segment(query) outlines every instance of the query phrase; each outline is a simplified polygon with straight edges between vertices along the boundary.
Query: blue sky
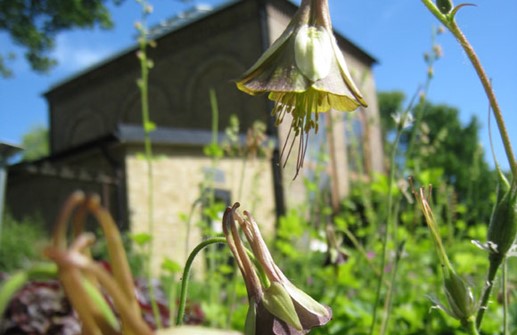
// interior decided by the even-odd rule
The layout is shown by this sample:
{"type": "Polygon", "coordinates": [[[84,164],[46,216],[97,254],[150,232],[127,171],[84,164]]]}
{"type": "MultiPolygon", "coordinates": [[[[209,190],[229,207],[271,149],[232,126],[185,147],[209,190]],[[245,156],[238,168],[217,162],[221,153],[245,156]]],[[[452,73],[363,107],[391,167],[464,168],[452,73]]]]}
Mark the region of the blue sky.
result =
{"type": "MultiPolygon", "coordinates": [[[[19,143],[23,135],[36,125],[47,125],[47,104],[41,95],[53,85],[111,55],[133,45],[136,32],[133,24],[140,18],[140,6],[133,0],[125,0],[122,6],[111,6],[116,28],[106,31],[97,29],[62,33],[57,38],[54,54],[60,63],[49,75],[40,75],[33,73],[23,59],[22,51],[13,45],[5,33],[0,33],[1,53],[16,51],[19,57],[11,64],[16,76],[8,80],[0,79],[0,140],[19,143]]],[[[402,90],[410,97],[425,80],[426,66],[423,60],[423,53],[431,48],[431,32],[437,21],[418,0],[399,0],[393,1],[371,0],[354,1],[350,0],[329,0],[334,26],[340,32],[379,60],[374,70],[378,90],[402,90]]],[[[478,7],[465,7],[458,15],[458,21],[471,41],[493,82],[510,134],[513,145],[517,146],[517,35],[517,0],[470,0],[478,7]]],[[[467,122],[475,114],[483,126],[480,135],[482,145],[489,151],[487,123],[488,102],[480,84],[466,56],[449,33],[438,37],[445,56],[435,65],[435,76],[428,96],[431,102],[448,104],[459,108],[463,122],[467,122]]],[[[223,0],[192,1],[189,5],[173,0],[153,0],[155,10],[148,19],[149,26],[155,24],[181,11],[187,10],[193,3],[219,5],[223,0]]],[[[509,167],[494,123],[493,125],[497,159],[504,168],[509,167]]],[[[491,162],[491,157],[488,152],[487,159],[491,162]]]]}

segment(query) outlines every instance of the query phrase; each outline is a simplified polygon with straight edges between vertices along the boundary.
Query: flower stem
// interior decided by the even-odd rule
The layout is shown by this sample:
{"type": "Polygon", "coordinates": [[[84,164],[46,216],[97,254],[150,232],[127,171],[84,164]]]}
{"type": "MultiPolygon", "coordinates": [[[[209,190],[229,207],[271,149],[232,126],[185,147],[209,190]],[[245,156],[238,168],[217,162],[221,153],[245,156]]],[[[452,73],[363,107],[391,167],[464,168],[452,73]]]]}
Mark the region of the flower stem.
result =
{"type": "Polygon", "coordinates": [[[508,265],[507,262],[508,262],[506,258],[503,262],[503,266],[502,273],[503,277],[502,279],[503,301],[503,335],[508,335],[509,333],[509,320],[508,316],[509,312],[508,289],[508,276],[507,269],[508,265]]]}
{"type": "MultiPolygon", "coordinates": [[[[377,277],[381,276],[380,275],[379,269],[376,268],[368,256],[367,252],[357,239],[355,235],[347,228],[345,227],[342,231],[347,237],[351,242],[356,250],[359,252],[375,275],[377,277]]],[[[388,285],[388,281],[384,281],[386,282],[384,284],[388,285]]]]}
{"type": "Polygon", "coordinates": [[[514,179],[517,178],[517,162],[514,155],[509,137],[500,107],[497,100],[489,78],[484,69],[472,46],[455,21],[454,18],[455,11],[453,10],[452,14],[445,15],[441,13],[434,3],[430,0],[421,0],[423,3],[435,17],[447,27],[458,41],[464,50],[472,64],[481,82],[489,101],[498,126],[507,157],[514,179]]]}
{"type": "Polygon", "coordinates": [[[375,304],[374,304],[372,321],[369,334],[373,335],[377,321],[377,307],[381,301],[382,289],[384,281],[385,268],[388,256],[388,247],[391,229],[393,212],[393,187],[395,179],[396,162],[395,161],[398,145],[400,140],[403,128],[399,126],[393,146],[390,158],[390,172],[388,184],[387,216],[385,230],[382,243],[382,250],[380,272],[376,292],[375,304]]]}
{"type": "Polygon", "coordinates": [[[405,242],[401,242],[397,247],[395,261],[394,259],[393,268],[386,294],[385,303],[385,308],[384,306],[385,313],[382,321],[381,326],[380,334],[383,335],[387,334],[389,330],[389,322],[392,309],[392,303],[395,292],[395,285],[398,267],[399,263],[400,263],[400,259],[404,250],[404,246],[405,242]]]}
{"type": "MultiPolygon", "coordinates": [[[[156,299],[156,294],[154,286],[152,282],[152,265],[154,242],[153,243],[154,225],[154,181],[153,158],[152,143],[150,135],[154,128],[150,119],[148,82],[149,78],[150,61],[147,57],[147,47],[150,43],[147,39],[147,32],[144,23],[140,31],[139,42],[140,51],[138,57],[140,62],[141,76],[138,82],[141,96],[141,112],[144,135],[144,155],[147,168],[147,205],[148,209],[147,216],[149,233],[151,237],[148,247],[147,258],[147,279],[149,290],[151,305],[157,328],[162,328],[162,322],[161,317],[156,299]]],[[[144,22],[148,14],[146,10],[147,3],[143,2],[141,4],[143,9],[142,16],[142,22],[144,22]]]]}
{"type": "Polygon", "coordinates": [[[465,329],[469,335],[479,335],[478,328],[476,327],[476,323],[474,319],[473,318],[469,318],[463,325],[465,329]]]}
{"type": "Polygon", "coordinates": [[[480,328],[482,320],[484,316],[485,312],[488,307],[488,302],[493,286],[495,277],[500,266],[502,261],[502,258],[501,261],[495,261],[491,260],[485,288],[482,295],[481,302],[476,318],[476,324],[477,328],[480,328]]]}
{"type": "Polygon", "coordinates": [[[213,244],[220,243],[226,243],[226,239],[223,237],[213,237],[202,242],[197,246],[193,250],[190,254],[185,265],[182,277],[182,282],[180,294],[180,298],[177,317],[176,320],[176,325],[181,325],[183,322],[185,311],[187,295],[189,278],[193,262],[195,258],[202,249],[213,244]]]}

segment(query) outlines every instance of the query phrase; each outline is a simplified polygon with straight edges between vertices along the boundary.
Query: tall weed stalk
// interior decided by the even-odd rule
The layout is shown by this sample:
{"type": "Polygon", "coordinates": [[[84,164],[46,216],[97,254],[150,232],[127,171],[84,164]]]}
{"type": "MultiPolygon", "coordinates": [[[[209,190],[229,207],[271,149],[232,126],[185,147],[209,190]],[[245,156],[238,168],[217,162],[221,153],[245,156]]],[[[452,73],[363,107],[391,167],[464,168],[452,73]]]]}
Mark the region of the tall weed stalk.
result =
{"type": "Polygon", "coordinates": [[[138,41],[139,49],[137,56],[140,62],[141,77],[138,79],[137,84],[140,91],[142,123],[144,135],[144,158],[146,163],[147,177],[147,211],[148,229],[149,233],[147,247],[147,277],[151,300],[151,304],[153,312],[158,328],[162,328],[162,323],[160,314],[156,299],[156,294],[153,282],[152,263],[154,242],[153,244],[154,224],[154,184],[153,155],[151,133],[155,130],[156,126],[151,120],[150,116],[148,88],[149,76],[149,71],[153,66],[153,62],[148,57],[147,50],[149,46],[155,46],[154,41],[148,40],[148,33],[146,25],[146,18],[152,11],[152,6],[145,0],[136,0],[142,7],[142,20],[135,25],[139,33],[138,41]]]}

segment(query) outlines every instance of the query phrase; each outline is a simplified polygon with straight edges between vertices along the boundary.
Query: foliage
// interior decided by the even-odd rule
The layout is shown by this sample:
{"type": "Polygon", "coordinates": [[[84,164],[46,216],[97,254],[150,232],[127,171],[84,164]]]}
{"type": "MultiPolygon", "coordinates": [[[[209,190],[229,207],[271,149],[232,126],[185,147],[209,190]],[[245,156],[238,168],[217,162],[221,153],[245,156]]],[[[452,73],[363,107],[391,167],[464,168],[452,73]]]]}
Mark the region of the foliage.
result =
{"type": "MultiPolygon", "coordinates": [[[[344,204],[340,213],[334,217],[332,224],[346,237],[342,239],[348,257],[345,263],[335,266],[324,266],[326,257],[324,252],[311,250],[309,241],[325,242],[311,222],[300,218],[300,210],[295,211],[280,221],[279,234],[282,238],[278,240],[280,252],[283,260],[279,267],[286,270],[286,275],[312,295],[333,308],[333,321],[325,328],[313,330],[313,334],[369,334],[369,329],[372,319],[372,303],[375,293],[373,289],[378,279],[378,265],[380,261],[381,244],[377,236],[382,229],[382,224],[372,222],[365,223],[360,197],[352,197],[353,203],[344,204]],[[361,244],[355,245],[351,237],[361,244]]],[[[427,229],[422,223],[422,217],[411,206],[400,214],[398,233],[399,238],[405,241],[405,251],[400,261],[391,316],[391,329],[398,334],[462,334],[458,323],[446,317],[442,312],[432,309],[434,303],[426,297],[436,295],[443,297],[440,268],[436,256],[432,253],[433,245],[427,229]]],[[[478,297],[484,281],[484,269],[489,268],[486,254],[469,243],[469,239],[483,239],[486,235],[486,225],[480,224],[468,228],[460,221],[455,221],[450,227],[441,221],[440,231],[446,239],[445,244],[451,259],[457,266],[457,270],[469,278],[469,282],[476,283],[476,296],[478,297]]],[[[501,303],[494,300],[490,306],[490,321],[484,325],[485,334],[496,334],[501,321],[501,303]]],[[[378,190],[375,197],[386,199],[387,194],[382,179],[369,186],[378,190]]],[[[390,271],[394,264],[392,259],[387,266],[386,271],[390,271]]]]}
{"type": "Polygon", "coordinates": [[[25,161],[31,161],[47,156],[49,153],[49,134],[48,129],[42,126],[35,126],[25,134],[22,139],[22,146],[23,150],[22,154],[25,161]]]}
{"type": "Polygon", "coordinates": [[[80,322],[75,315],[71,307],[61,286],[57,280],[51,280],[49,281],[35,281],[24,286],[16,295],[12,300],[5,314],[0,330],[4,334],[8,335],[35,334],[70,334],[68,335],[80,334],[81,330],[80,322]]]}
{"type": "MultiPolygon", "coordinates": [[[[446,105],[427,102],[421,106],[422,118],[417,131],[419,135],[414,143],[409,143],[412,139],[411,133],[407,132],[401,136],[400,145],[405,165],[416,173],[425,170],[441,170],[443,181],[454,188],[453,200],[466,206],[464,219],[469,222],[488,222],[491,212],[491,205],[486,200],[489,195],[493,193],[496,187],[496,174],[488,165],[484,158],[484,149],[480,146],[479,134],[480,128],[479,121],[473,116],[465,126],[460,122],[458,109],[446,105]],[[408,148],[413,145],[412,152],[408,153],[408,148]]],[[[404,93],[396,92],[382,92],[378,94],[380,108],[381,122],[384,127],[385,141],[388,151],[390,140],[396,130],[396,124],[392,117],[396,113],[401,111],[404,100],[404,93]]]]}
{"type": "Polygon", "coordinates": [[[391,148],[388,144],[392,141],[390,139],[396,130],[396,125],[395,121],[391,115],[402,112],[404,100],[405,100],[405,94],[400,91],[390,91],[388,92],[379,92],[377,95],[381,128],[385,145],[385,152],[389,152],[391,148]]]}
{"type": "MultiPolygon", "coordinates": [[[[146,256],[138,246],[138,243],[135,242],[133,236],[126,232],[121,233],[122,242],[127,253],[128,257],[128,261],[131,271],[134,276],[139,277],[144,276],[145,272],[146,256]]],[[[96,232],[97,238],[97,242],[92,247],[92,257],[97,260],[105,260],[109,258],[108,246],[108,242],[102,232],[96,232]]]]}
{"type": "Polygon", "coordinates": [[[17,220],[7,213],[4,217],[1,236],[0,237],[0,272],[9,272],[25,267],[28,263],[42,259],[41,252],[46,242],[47,236],[44,230],[43,225],[41,220],[37,218],[26,218],[20,221],[17,220]]]}
{"type": "MultiPolygon", "coordinates": [[[[55,1],[49,0],[34,1],[14,0],[0,0],[0,31],[6,31],[15,43],[26,49],[24,56],[34,70],[38,72],[47,72],[56,64],[56,60],[50,57],[49,52],[54,48],[54,37],[62,31],[77,28],[91,28],[97,25],[105,29],[112,27],[111,17],[105,5],[111,0],[55,1]]],[[[4,61],[14,57],[10,55],[0,55],[0,76],[8,77],[13,74],[4,61]]],[[[119,3],[123,0],[112,0],[115,3],[119,3]]]]}

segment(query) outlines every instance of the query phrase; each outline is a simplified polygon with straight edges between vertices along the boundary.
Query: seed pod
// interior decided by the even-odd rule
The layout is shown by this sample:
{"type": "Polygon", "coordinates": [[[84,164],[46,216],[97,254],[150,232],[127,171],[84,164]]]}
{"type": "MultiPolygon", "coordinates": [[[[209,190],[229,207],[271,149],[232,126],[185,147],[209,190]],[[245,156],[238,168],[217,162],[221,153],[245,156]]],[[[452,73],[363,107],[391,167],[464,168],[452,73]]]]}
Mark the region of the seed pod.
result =
{"type": "Polygon", "coordinates": [[[451,11],[453,7],[453,5],[452,0],[437,0],[436,2],[438,8],[442,14],[449,14],[451,11]]]}
{"type": "Polygon", "coordinates": [[[453,271],[449,271],[445,274],[444,283],[445,292],[448,302],[450,315],[463,322],[475,314],[477,305],[474,298],[471,288],[464,280],[453,271]]]}
{"type": "Polygon", "coordinates": [[[517,236],[517,186],[515,181],[509,189],[504,190],[504,186],[500,189],[490,222],[487,235],[488,241],[494,243],[497,248],[492,257],[499,259],[504,258],[512,246],[517,236]]]}

